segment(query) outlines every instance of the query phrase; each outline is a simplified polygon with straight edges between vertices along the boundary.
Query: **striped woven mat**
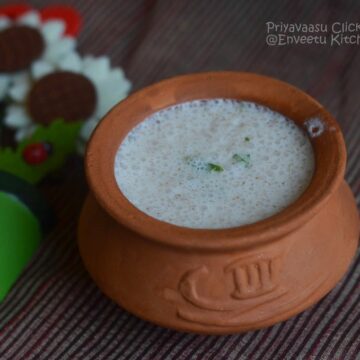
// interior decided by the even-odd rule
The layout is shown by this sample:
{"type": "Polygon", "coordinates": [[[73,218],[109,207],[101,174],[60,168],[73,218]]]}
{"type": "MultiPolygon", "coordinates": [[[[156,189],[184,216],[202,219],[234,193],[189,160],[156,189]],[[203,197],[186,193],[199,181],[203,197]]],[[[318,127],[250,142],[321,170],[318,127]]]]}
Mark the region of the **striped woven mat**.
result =
{"type": "MultiPolygon", "coordinates": [[[[348,272],[336,288],[317,304],[294,318],[266,329],[233,336],[204,336],[181,333],[158,327],[136,318],[113,303],[102,294],[88,276],[81,262],[76,245],[77,218],[87,190],[80,159],[73,159],[61,177],[43,184],[43,190],[59,216],[59,222],[54,232],[48,237],[7,298],[0,306],[0,359],[196,359],[360,359],[360,256],[356,258],[348,272]]],[[[79,39],[81,51],[97,55],[108,54],[114,64],[123,66],[135,90],[165,77],[191,72],[222,69],[250,71],[270,75],[294,84],[314,96],[332,112],[341,124],[346,140],[349,153],[347,179],[360,202],[360,120],[360,45],[293,45],[273,47],[266,44],[266,22],[332,23],[336,21],[359,21],[360,5],[358,0],[338,1],[161,0],[62,0],[74,6],[84,15],[84,26],[79,39]]],[[[46,0],[33,0],[30,4],[39,7],[54,2],[46,0]]]]}

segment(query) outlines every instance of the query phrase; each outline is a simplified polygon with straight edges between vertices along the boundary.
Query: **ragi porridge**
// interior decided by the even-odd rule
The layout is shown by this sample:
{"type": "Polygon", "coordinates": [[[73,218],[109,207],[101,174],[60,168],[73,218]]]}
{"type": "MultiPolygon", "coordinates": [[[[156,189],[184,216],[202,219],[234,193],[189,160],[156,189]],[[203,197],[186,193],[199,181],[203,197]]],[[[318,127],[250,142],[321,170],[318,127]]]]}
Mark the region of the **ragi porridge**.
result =
{"type": "Polygon", "coordinates": [[[145,213],[159,220],[184,227],[214,229],[235,227],[256,222],[276,214],[293,202],[303,193],[311,180],[314,169],[314,157],[311,144],[305,132],[284,116],[263,106],[249,102],[224,99],[191,101],[167,108],[152,115],[130,131],[120,146],[115,158],[115,177],[120,190],[131,203],[145,213]]]}

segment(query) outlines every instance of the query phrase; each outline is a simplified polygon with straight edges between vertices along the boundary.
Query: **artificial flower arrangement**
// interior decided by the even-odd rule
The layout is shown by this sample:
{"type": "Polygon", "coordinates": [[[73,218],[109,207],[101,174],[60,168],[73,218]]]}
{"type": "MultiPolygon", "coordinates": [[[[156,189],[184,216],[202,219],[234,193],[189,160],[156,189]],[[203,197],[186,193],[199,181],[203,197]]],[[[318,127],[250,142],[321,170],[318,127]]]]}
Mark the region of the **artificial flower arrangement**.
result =
{"type": "Polygon", "coordinates": [[[86,143],[94,129],[104,115],[118,102],[126,97],[131,87],[121,68],[111,66],[109,58],[105,56],[97,57],[89,55],[83,56],[78,53],[76,47],[76,37],[80,29],[82,20],[76,10],[68,6],[49,6],[38,11],[25,4],[16,5],[0,6],[0,133],[10,131],[16,145],[12,147],[0,147],[0,231],[2,235],[0,241],[0,301],[4,298],[9,290],[40,244],[44,233],[49,230],[54,222],[54,217],[52,211],[36,186],[47,175],[63,166],[67,157],[73,153],[84,154],[86,143]]]}
{"type": "Polygon", "coordinates": [[[39,124],[48,124],[59,118],[64,119],[65,122],[82,121],[78,139],[78,151],[83,154],[86,142],[99,121],[115,104],[126,97],[131,86],[120,67],[112,67],[108,57],[81,56],[76,49],[76,36],[79,30],[81,22],[80,16],[73,8],[65,6],[51,6],[38,11],[33,9],[26,5],[0,7],[0,51],[2,55],[0,59],[0,101],[5,102],[5,109],[3,117],[3,125],[15,130],[15,138],[18,142],[31,135],[39,124]]]}

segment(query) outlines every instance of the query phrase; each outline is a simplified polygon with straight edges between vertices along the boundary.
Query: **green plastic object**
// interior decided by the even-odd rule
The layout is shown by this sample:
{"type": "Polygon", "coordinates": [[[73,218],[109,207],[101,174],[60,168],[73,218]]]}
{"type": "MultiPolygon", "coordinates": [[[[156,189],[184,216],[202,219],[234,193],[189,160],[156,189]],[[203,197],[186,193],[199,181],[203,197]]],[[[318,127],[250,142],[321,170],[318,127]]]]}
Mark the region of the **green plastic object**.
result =
{"type": "MultiPolygon", "coordinates": [[[[12,174],[0,170],[0,192],[11,194],[35,216],[40,223],[43,233],[50,231],[55,221],[53,212],[40,192],[36,187],[24,180],[12,174]]],[[[0,225],[0,236],[2,232],[2,229],[0,225]]]]}
{"type": "Polygon", "coordinates": [[[42,238],[42,232],[40,224],[36,216],[13,195],[4,192],[0,192],[0,301],[2,301],[20,274],[23,269],[27,264],[38,247],[42,238]]]}

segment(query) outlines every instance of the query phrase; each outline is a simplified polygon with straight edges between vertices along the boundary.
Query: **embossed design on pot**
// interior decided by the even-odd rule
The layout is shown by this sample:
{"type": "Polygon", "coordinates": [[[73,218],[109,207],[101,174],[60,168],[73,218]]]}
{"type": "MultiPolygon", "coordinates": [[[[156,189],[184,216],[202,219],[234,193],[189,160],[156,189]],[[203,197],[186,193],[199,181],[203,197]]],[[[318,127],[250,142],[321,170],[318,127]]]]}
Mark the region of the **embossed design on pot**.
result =
{"type": "Polygon", "coordinates": [[[225,272],[229,272],[233,273],[235,289],[231,296],[236,299],[244,299],[257,297],[263,295],[276,289],[279,280],[281,265],[281,256],[271,258],[266,258],[262,259],[257,262],[250,262],[244,263],[241,259],[235,261],[226,267],[225,272]]]}
{"type": "MultiPolygon", "coordinates": [[[[178,318],[193,323],[204,325],[214,325],[224,327],[246,325],[254,310],[261,313],[261,308],[276,302],[279,306],[279,311],[282,311],[297,301],[297,294],[289,292],[287,288],[280,284],[283,254],[272,257],[268,256],[255,260],[250,258],[243,258],[233,261],[223,269],[223,273],[232,275],[233,290],[228,293],[225,299],[216,299],[202,295],[199,291],[206,292],[206,286],[203,281],[214,272],[209,266],[202,265],[192,270],[187,271],[180,279],[177,290],[167,288],[163,290],[165,299],[175,304],[178,318]]],[[[325,274],[315,282],[304,291],[310,296],[328,280],[328,275],[325,274]]],[[[268,320],[272,317],[264,313],[264,321],[268,320]]]]}
{"type": "Polygon", "coordinates": [[[168,288],[164,290],[164,295],[167,300],[175,302],[177,305],[178,316],[191,321],[195,314],[201,310],[216,312],[230,312],[237,315],[246,313],[261,305],[285,295],[287,291],[285,287],[279,285],[282,259],[283,255],[271,256],[268,255],[255,258],[241,258],[234,261],[224,267],[217,281],[224,282],[226,276],[231,276],[231,282],[232,286],[224,298],[220,299],[216,299],[202,294],[209,292],[204,280],[215,273],[209,266],[203,265],[188,271],[180,278],[177,291],[168,288]],[[183,305],[190,305],[196,308],[189,316],[183,307],[183,305]]]}
{"type": "MultiPolygon", "coordinates": [[[[192,323],[209,326],[226,327],[251,326],[252,321],[251,319],[255,312],[262,315],[257,316],[259,321],[270,321],[277,316],[276,312],[270,314],[267,312],[262,312],[260,309],[272,303],[276,303],[278,312],[280,313],[284,312],[298,301],[298,297],[296,293],[292,293],[283,288],[279,287],[275,292],[265,294],[259,298],[257,302],[249,299],[238,301],[238,308],[230,310],[200,309],[189,304],[181,301],[181,297],[174,290],[166,289],[165,294],[166,299],[176,303],[176,314],[179,319],[192,323]]],[[[327,281],[329,276],[326,274],[320,278],[318,282],[312,284],[304,291],[304,295],[310,297],[320,289],[327,281]]]]}

